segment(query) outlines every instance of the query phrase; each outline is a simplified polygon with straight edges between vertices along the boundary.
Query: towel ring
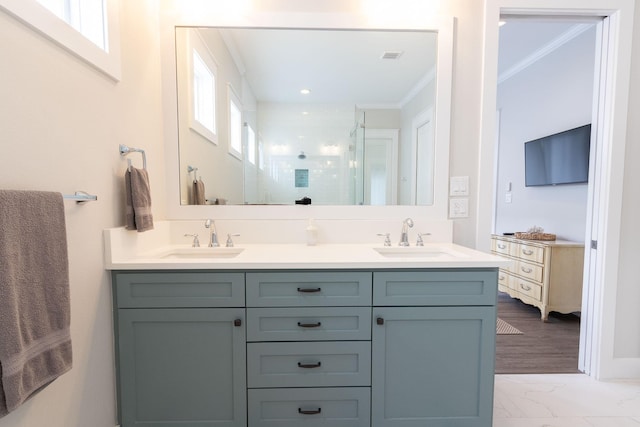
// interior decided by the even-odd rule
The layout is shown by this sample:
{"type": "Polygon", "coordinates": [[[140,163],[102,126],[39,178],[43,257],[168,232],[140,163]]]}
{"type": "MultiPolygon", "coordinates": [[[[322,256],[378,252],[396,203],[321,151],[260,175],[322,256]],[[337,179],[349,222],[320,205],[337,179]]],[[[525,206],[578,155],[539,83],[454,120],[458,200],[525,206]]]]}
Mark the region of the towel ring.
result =
{"type": "MultiPolygon", "coordinates": [[[[139,148],[131,147],[128,146],[120,143],[119,147],[119,151],[120,155],[124,157],[133,152],[138,152],[142,154],[143,166],[143,167],[146,171],[147,168],[146,155],[144,150],[139,148]]],[[[132,166],[131,161],[130,159],[126,159],[128,160],[128,166],[129,170],[130,170],[132,166]]]]}

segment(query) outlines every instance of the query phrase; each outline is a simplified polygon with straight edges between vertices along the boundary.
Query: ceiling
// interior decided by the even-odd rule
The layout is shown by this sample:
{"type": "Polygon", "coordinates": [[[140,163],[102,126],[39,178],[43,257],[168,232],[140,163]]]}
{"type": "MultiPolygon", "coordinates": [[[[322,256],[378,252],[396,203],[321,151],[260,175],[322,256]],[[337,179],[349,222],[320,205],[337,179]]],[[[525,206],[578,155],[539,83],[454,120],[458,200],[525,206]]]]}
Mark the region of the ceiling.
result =
{"type": "Polygon", "coordinates": [[[245,76],[257,99],[262,102],[332,104],[371,104],[398,105],[418,85],[423,84],[429,75],[433,76],[436,57],[437,33],[424,31],[313,30],[308,29],[224,29],[221,34],[240,68],[244,68],[245,76]],[[398,59],[381,59],[384,52],[402,52],[398,59]],[[312,91],[309,95],[301,96],[300,91],[303,87],[312,91]]]}

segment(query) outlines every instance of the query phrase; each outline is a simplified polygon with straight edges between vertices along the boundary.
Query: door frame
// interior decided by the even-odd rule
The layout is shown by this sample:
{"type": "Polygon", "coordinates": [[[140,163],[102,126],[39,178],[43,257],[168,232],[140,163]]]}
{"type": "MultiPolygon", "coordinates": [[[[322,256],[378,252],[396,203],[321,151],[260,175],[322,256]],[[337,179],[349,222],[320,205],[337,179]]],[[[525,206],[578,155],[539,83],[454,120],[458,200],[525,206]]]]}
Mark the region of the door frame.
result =
{"type": "MultiPolygon", "coordinates": [[[[389,199],[387,204],[397,205],[398,164],[399,138],[399,129],[371,129],[365,128],[364,139],[364,155],[363,168],[366,168],[367,156],[367,141],[373,139],[381,139],[390,141],[387,150],[390,151],[390,158],[387,159],[387,164],[389,167],[389,172],[387,182],[390,186],[388,190],[389,199]]],[[[367,197],[366,189],[371,186],[365,180],[364,184],[365,188],[365,195],[364,199],[366,205],[367,197]]]]}
{"type": "MultiPolygon", "coordinates": [[[[594,219],[597,232],[598,250],[589,258],[595,267],[596,277],[587,284],[583,293],[583,315],[591,316],[585,327],[580,345],[581,363],[580,370],[597,378],[613,378],[628,375],[630,363],[614,358],[615,317],[618,271],[618,263],[621,228],[622,196],[629,93],[634,10],[633,0],[486,0],[485,9],[483,84],[481,107],[481,127],[479,159],[476,235],[475,244],[477,249],[488,251],[492,224],[495,184],[493,179],[495,168],[497,72],[499,29],[500,14],[586,16],[608,17],[611,37],[604,41],[607,54],[600,66],[603,71],[600,77],[600,87],[604,88],[606,96],[602,96],[595,100],[601,120],[602,131],[599,135],[602,145],[600,180],[593,185],[599,187],[599,202],[587,223],[594,219]]],[[[640,371],[640,364],[631,362],[632,369],[640,371]]]]}

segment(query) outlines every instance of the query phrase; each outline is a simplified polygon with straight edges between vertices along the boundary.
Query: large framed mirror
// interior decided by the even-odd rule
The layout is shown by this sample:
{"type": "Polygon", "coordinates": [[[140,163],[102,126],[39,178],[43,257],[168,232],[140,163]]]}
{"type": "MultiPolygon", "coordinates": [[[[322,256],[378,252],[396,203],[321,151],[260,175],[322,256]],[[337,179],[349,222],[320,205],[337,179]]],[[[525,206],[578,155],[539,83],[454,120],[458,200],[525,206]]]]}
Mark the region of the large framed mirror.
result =
{"type": "Polygon", "coordinates": [[[277,16],[261,16],[239,21],[212,17],[206,18],[166,12],[161,21],[163,46],[163,74],[169,217],[177,218],[212,216],[233,218],[300,217],[358,217],[364,208],[378,217],[395,216],[410,206],[420,209],[421,214],[441,219],[447,216],[448,154],[452,60],[453,19],[437,19],[429,25],[408,27],[371,25],[365,17],[298,16],[284,25],[277,16]]]}

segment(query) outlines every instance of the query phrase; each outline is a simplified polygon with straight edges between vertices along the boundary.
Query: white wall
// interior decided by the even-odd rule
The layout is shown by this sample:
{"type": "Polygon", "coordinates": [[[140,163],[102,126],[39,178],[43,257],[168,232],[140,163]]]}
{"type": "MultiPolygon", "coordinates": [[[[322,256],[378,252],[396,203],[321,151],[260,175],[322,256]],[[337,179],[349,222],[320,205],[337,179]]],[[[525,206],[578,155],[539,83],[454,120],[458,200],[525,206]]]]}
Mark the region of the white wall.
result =
{"type": "MultiPolygon", "coordinates": [[[[122,81],[116,83],[4,13],[0,12],[0,117],[0,188],[57,191],[70,195],[76,190],[85,190],[98,196],[98,201],[82,205],[65,202],[69,254],[71,297],[71,328],[74,364],[73,368],[16,411],[0,419],[0,427],[113,427],[116,423],[110,277],[103,264],[102,229],[124,224],[124,190],[123,177],[127,164],[118,154],[118,143],[124,143],[146,149],[151,184],[154,218],[165,218],[163,137],[161,124],[160,59],[155,0],[121,1],[122,81]]],[[[140,155],[131,154],[134,164],[141,165],[140,155]]]]}
{"type": "Polygon", "coordinates": [[[592,111],[593,73],[595,53],[595,26],[591,29],[499,85],[498,90],[497,107],[500,112],[496,220],[496,233],[524,231],[535,225],[566,240],[584,241],[586,221],[587,184],[578,184],[538,187],[525,187],[524,172],[524,142],[590,123],[592,111]],[[511,183],[511,204],[505,201],[508,183],[511,183]]]}
{"type": "MultiPolygon", "coordinates": [[[[155,218],[163,218],[165,213],[160,71],[160,53],[155,0],[120,1],[123,60],[123,79],[116,84],[0,11],[0,39],[7,42],[0,43],[0,150],[0,187],[8,189],[31,189],[70,192],[81,188],[98,195],[100,201],[81,206],[68,203],[66,208],[71,271],[72,331],[75,364],[74,368],[16,411],[0,420],[0,427],[46,426],[51,427],[113,427],[115,423],[115,403],[110,280],[103,266],[102,229],[124,224],[122,176],[126,164],[117,153],[118,142],[146,148],[151,177],[155,218]]],[[[475,189],[478,173],[483,43],[483,2],[475,0],[441,0],[428,3],[434,11],[457,16],[451,143],[451,176],[468,175],[475,189]]],[[[637,333],[640,322],[637,249],[640,233],[636,223],[640,213],[640,195],[636,186],[640,179],[640,147],[628,144],[626,159],[623,222],[617,303],[616,355],[640,358],[640,339],[637,333]]],[[[364,3],[354,0],[330,0],[312,3],[295,0],[272,0],[261,5],[262,11],[318,12],[358,12],[364,3]]],[[[455,222],[454,241],[470,246],[475,245],[477,195],[472,193],[470,218],[455,222]]],[[[640,82],[636,79],[631,84],[628,135],[630,142],[640,138],[640,97],[640,82]]],[[[635,22],[633,75],[640,73],[640,8],[636,8],[635,22]]],[[[392,0],[393,10],[404,4],[404,0],[392,0]]],[[[221,7],[222,2],[211,0],[212,7],[221,7]]]]}

